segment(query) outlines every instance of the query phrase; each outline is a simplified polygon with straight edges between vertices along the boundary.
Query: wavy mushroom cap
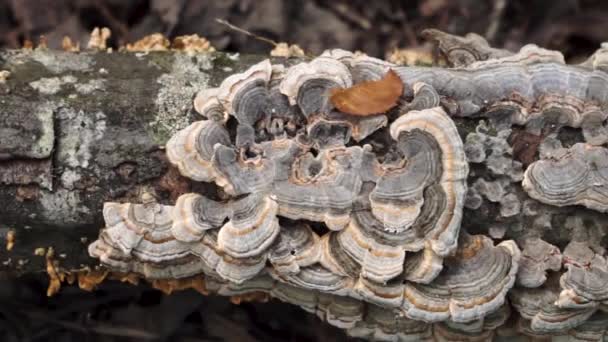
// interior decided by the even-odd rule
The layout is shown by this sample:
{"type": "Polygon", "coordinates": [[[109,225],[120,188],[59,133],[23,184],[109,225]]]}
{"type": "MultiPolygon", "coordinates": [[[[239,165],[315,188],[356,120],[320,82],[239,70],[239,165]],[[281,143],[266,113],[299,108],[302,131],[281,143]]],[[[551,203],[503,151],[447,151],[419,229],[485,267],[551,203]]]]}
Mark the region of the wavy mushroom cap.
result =
{"type": "MultiPolygon", "coordinates": [[[[411,165],[413,175],[419,174],[418,179],[423,182],[433,181],[433,176],[438,177],[437,181],[441,186],[444,197],[439,193],[438,201],[445,201],[444,209],[439,215],[431,231],[431,248],[439,255],[444,256],[448,254],[455,248],[467,189],[466,180],[468,173],[468,165],[464,151],[463,143],[453,122],[439,106],[427,110],[407,112],[394,122],[390,128],[391,137],[397,141],[397,145],[403,154],[415,160],[404,168],[409,171],[407,166],[411,165]]],[[[388,212],[381,210],[384,206],[378,207],[376,216],[391,218],[394,223],[394,218],[398,218],[400,222],[414,222],[413,215],[418,216],[422,206],[421,191],[403,193],[402,187],[394,187],[392,191],[400,191],[396,194],[404,199],[397,208],[393,205],[387,208],[388,212]],[[397,209],[409,209],[396,215],[390,213],[397,213],[397,209]]],[[[387,193],[391,188],[386,188],[387,193]]]]}
{"type": "Polygon", "coordinates": [[[265,253],[270,245],[274,242],[280,230],[276,215],[278,210],[278,206],[276,202],[261,194],[252,194],[232,204],[232,211],[229,221],[220,228],[218,235],[218,244],[220,251],[224,252],[232,257],[242,259],[250,257],[256,257],[265,253]]]}
{"type": "Polygon", "coordinates": [[[225,124],[229,117],[229,115],[225,107],[222,103],[218,96],[219,88],[207,88],[198,92],[193,102],[193,106],[196,111],[206,119],[220,123],[225,124]]]}
{"type": "Polygon", "coordinates": [[[181,278],[210,271],[214,268],[192,253],[193,245],[176,240],[171,233],[173,207],[156,204],[130,204],[106,203],[104,207],[104,217],[109,224],[103,229],[99,239],[89,246],[89,254],[94,257],[99,258],[102,263],[125,272],[133,272],[151,279],[181,278]]]}
{"type": "Polygon", "coordinates": [[[361,148],[355,146],[347,148],[339,148],[324,150],[315,158],[311,153],[295,154],[299,151],[293,151],[289,176],[285,179],[279,179],[273,185],[273,194],[279,205],[279,214],[290,219],[302,219],[325,222],[330,229],[340,230],[348,223],[353,202],[361,186],[361,181],[359,175],[359,166],[361,162],[361,148]]]}
{"type": "Polygon", "coordinates": [[[211,229],[216,229],[221,227],[228,216],[229,207],[227,205],[217,202],[195,193],[187,193],[178,198],[172,213],[172,233],[177,240],[188,242],[200,241],[206,232],[211,229]]]}
{"type": "Polygon", "coordinates": [[[547,204],[558,206],[582,205],[588,208],[603,212],[608,211],[608,148],[593,146],[582,143],[577,143],[570,148],[567,153],[560,158],[539,160],[530,165],[524,174],[523,187],[530,197],[547,204]]]}
{"type": "Polygon", "coordinates": [[[517,277],[517,284],[524,287],[533,288],[541,286],[547,280],[547,271],[560,271],[562,263],[562,255],[558,247],[552,245],[537,237],[531,237],[525,239],[521,245],[523,249],[517,277]]]}
{"type": "Polygon", "coordinates": [[[212,159],[214,154],[214,149],[216,145],[227,146],[231,146],[230,138],[226,128],[214,121],[205,121],[198,121],[178,132],[169,140],[166,146],[168,159],[173,165],[177,166],[181,174],[196,181],[216,181],[218,174],[212,163],[212,159]]]}
{"type": "Polygon", "coordinates": [[[595,306],[600,302],[608,303],[608,259],[599,252],[594,251],[586,242],[571,241],[564,251],[564,267],[567,271],[560,277],[560,283],[562,290],[557,305],[566,308],[570,308],[591,307],[595,306]]]}
{"type": "Polygon", "coordinates": [[[510,299],[512,304],[520,314],[523,325],[523,330],[533,335],[556,333],[562,333],[567,331],[580,325],[590,317],[596,310],[596,308],[568,309],[560,308],[554,304],[559,295],[559,289],[555,286],[551,285],[537,288],[514,288],[510,294],[510,299]]]}
{"type": "Polygon", "coordinates": [[[520,257],[520,251],[513,241],[505,241],[494,247],[492,239],[479,235],[471,236],[463,235],[455,255],[444,260],[444,267],[442,272],[429,284],[406,283],[404,291],[404,298],[402,309],[408,317],[429,322],[443,321],[449,319],[455,322],[467,322],[479,319],[496,310],[504,303],[507,292],[513,287],[520,257]]]}
{"type": "Polygon", "coordinates": [[[276,271],[280,274],[296,274],[300,271],[301,267],[309,266],[319,261],[321,252],[318,235],[311,229],[309,225],[297,223],[286,227],[282,227],[275,247],[270,251],[269,260],[276,271]]]}
{"type": "Polygon", "coordinates": [[[308,63],[301,63],[288,69],[279,87],[281,93],[287,96],[291,105],[298,105],[304,115],[308,117],[311,113],[320,113],[323,109],[327,109],[328,104],[327,93],[331,88],[338,87],[346,88],[352,86],[353,83],[350,72],[344,64],[334,59],[321,56],[308,63]]]}

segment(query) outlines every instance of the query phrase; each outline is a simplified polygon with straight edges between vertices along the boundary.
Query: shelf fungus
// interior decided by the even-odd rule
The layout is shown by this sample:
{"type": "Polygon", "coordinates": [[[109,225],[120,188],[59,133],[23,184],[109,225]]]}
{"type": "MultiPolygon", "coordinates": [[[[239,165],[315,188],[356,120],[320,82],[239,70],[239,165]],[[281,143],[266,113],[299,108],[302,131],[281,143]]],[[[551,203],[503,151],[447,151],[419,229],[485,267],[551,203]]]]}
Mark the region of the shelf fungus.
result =
{"type": "Polygon", "coordinates": [[[557,206],[581,205],[602,212],[608,211],[608,148],[593,146],[582,143],[577,143],[570,148],[565,155],[557,159],[547,159],[536,161],[528,167],[524,175],[523,187],[532,198],[544,203],[557,206]]]}
{"type": "Polygon", "coordinates": [[[564,266],[567,271],[561,276],[560,281],[562,290],[556,304],[561,307],[566,308],[575,308],[596,307],[601,303],[608,304],[608,260],[601,250],[599,252],[597,247],[592,249],[587,242],[572,241],[566,248],[564,252],[564,266]]]}
{"type": "Polygon", "coordinates": [[[212,164],[212,158],[214,154],[214,148],[216,144],[225,145],[230,143],[230,138],[226,129],[220,124],[214,121],[209,120],[207,121],[199,121],[180,131],[170,139],[167,145],[167,155],[170,161],[179,168],[181,174],[194,180],[199,181],[217,181],[218,174],[212,164]]]}
{"type": "Polygon", "coordinates": [[[521,245],[523,249],[520,261],[519,270],[517,276],[517,284],[524,287],[533,288],[541,286],[547,280],[547,271],[560,271],[562,263],[562,256],[558,248],[537,237],[529,237],[524,240],[521,245]]]}
{"type": "Polygon", "coordinates": [[[133,273],[151,280],[179,280],[195,276],[204,278],[204,291],[232,297],[235,302],[273,297],[298,306],[360,338],[397,341],[450,340],[493,340],[498,326],[516,321],[518,331],[531,336],[567,335],[592,339],[605,333],[601,324],[608,320],[608,263],[606,254],[608,197],[608,78],[605,47],[579,66],[566,65],[562,54],[527,44],[516,53],[492,48],[478,35],[458,37],[432,30],[424,34],[437,42],[450,67],[398,66],[363,54],[334,49],[311,60],[289,60],[283,65],[264,60],[224,79],[214,88],[200,89],[192,103],[200,119],[174,134],[165,145],[169,163],[192,182],[192,193],[182,194],[175,203],[105,203],[103,214],[106,225],[88,252],[110,270],[133,273]]]}
{"type": "Polygon", "coordinates": [[[434,29],[426,29],[420,33],[426,40],[436,41],[438,49],[444,54],[447,61],[452,65],[458,67],[466,66],[472,64],[473,62],[505,57],[513,54],[507,50],[498,49],[490,47],[487,41],[482,37],[474,33],[470,33],[463,37],[456,36],[434,29]]]}
{"type": "Polygon", "coordinates": [[[147,204],[133,204],[105,203],[103,212],[106,226],[101,232],[99,239],[89,245],[89,254],[94,257],[99,258],[102,263],[113,270],[125,273],[131,272],[139,274],[148,279],[167,279],[182,278],[213,271],[213,265],[202,262],[192,249],[200,250],[204,248],[176,240],[171,233],[173,207],[155,203],[147,204]]]}
{"type": "Polygon", "coordinates": [[[464,323],[460,323],[449,321],[433,324],[433,330],[436,341],[494,341],[496,335],[497,329],[505,324],[511,315],[511,310],[509,304],[503,304],[500,308],[481,319],[475,321],[464,323]]]}
{"type": "Polygon", "coordinates": [[[269,255],[269,260],[277,274],[292,275],[299,273],[302,267],[310,266],[319,261],[321,252],[318,235],[312,229],[309,225],[303,224],[295,224],[287,229],[282,229],[277,239],[276,245],[271,251],[269,255]]]}
{"type": "Polygon", "coordinates": [[[406,112],[389,127],[392,138],[397,141],[397,149],[407,158],[405,167],[386,171],[377,183],[376,187],[370,196],[372,203],[372,212],[378,217],[384,219],[388,226],[395,224],[409,226],[417,218],[421,218],[423,190],[428,189],[430,185],[437,184],[431,205],[440,206],[425,220],[434,220],[434,224],[428,225],[431,247],[439,256],[444,256],[455,250],[466,192],[466,180],[468,173],[468,167],[462,141],[453,122],[439,106],[428,110],[406,112]],[[426,186],[410,187],[408,183],[414,183],[413,179],[426,186]]]}
{"type": "Polygon", "coordinates": [[[233,257],[242,259],[261,255],[275,241],[280,229],[276,216],[278,209],[277,203],[265,196],[260,196],[255,194],[251,194],[246,197],[233,203],[233,207],[230,220],[220,228],[218,235],[218,246],[221,251],[233,257]]]}
{"type": "Polygon", "coordinates": [[[581,325],[596,312],[596,308],[583,308],[573,309],[561,308],[555,304],[559,297],[559,287],[554,277],[550,283],[537,288],[523,288],[517,287],[512,290],[509,296],[511,303],[520,315],[518,325],[518,329],[526,335],[537,336],[551,336],[551,334],[565,334],[569,330],[581,325]]]}
{"type": "Polygon", "coordinates": [[[479,235],[469,236],[463,233],[455,255],[444,260],[444,268],[437,278],[427,285],[423,284],[407,283],[404,289],[404,298],[402,306],[405,315],[413,319],[429,322],[439,322],[449,319],[455,322],[468,322],[482,318],[504,305],[507,293],[514,285],[520,257],[520,252],[516,244],[511,240],[502,242],[495,247],[490,238],[479,235]]]}

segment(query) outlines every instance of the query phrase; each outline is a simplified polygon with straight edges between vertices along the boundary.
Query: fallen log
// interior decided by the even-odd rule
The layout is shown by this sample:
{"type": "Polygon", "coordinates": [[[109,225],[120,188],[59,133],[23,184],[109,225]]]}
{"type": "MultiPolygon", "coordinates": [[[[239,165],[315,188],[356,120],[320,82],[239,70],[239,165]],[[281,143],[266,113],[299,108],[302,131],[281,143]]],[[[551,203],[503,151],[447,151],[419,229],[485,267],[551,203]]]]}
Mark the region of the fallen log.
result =
{"type": "Polygon", "coordinates": [[[143,188],[155,189],[160,197],[169,201],[192,185],[168,166],[163,145],[177,129],[185,127],[198,116],[192,109],[192,100],[198,90],[217,85],[224,78],[233,72],[243,70],[265,56],[243,56],[222,53],[196,54],[165,52],[142,53],[91,51],[77,53],[37,49],[0,52],[0,70],[11,72],[10,76],[0,84],[0,226],[4,237],[13,236],[12,248],[1,248],[2,270],[23,273],[46,271],[44,258],[35,256],[38,248],[53,247],[66,269],[72,270],[95,265],[96,261],[87,255],[86,246],[94,239],[103,223],[101,212],[103,202],[133,200],[143,188]]]}
{"type": "Polygon", "coordinates": [[[98,53],[70,54],[40,50],[3,52],[1,68],[11,73],[3,85],[0,156],[0,211],[7,249],[1,252],[4,270],[19,273],[48,271],[54,280],[67,273],[97,270],[82,278],[85,287],[109,277],[125,280],[142,277],[167,292],[186,287],[246,299],[274,297],[300,306],[356,336],[379,339],[493,337],[511,314],[517,332],[533,336],[562,335],[602,338],[606,321],[607,277],[605,213],[608,209],[607,167],[608,64],[604,47],[579,66],[566,65],[560,53],[526,45],[518,54],[491,48],[479,36],[455,37],[431,30],[425,34],[436,40],[452,68],[400,66],[334,49],[308,65],[287,60],[288,72],[259,56],[195,55],[168,53],[98,53]],[[366,91],[373,91],[390,69],[405,83],[401,103],[382,114],[347,103],[342,108],[356,108],[357,119],[334,110],[324,94],[337,87],[348,93],[342,100],[360,104],[366,91]],[[258,107],[255,92],[272,84],[296,109],[278,121],[259,119],[273,116],[258,107]],[[197,92],[220,86],[213,97],[220,116],[197,114],[192,103],[197,92]],[[296,151],[293,162],[266,144],[274,134],[296,151]],[[284,177],[275,159],[297,170],[284,177]],[[329,174],[320,185],[313,184],[324,170],[329,174]],[[96,268],[99,263],[98,259],[115,274],[96,268]],[[297,196],[307,196],[307,205],[298,204],[297,196]],[[240,74],[232,83],[223,82],[229,75],[240,74]],[[227,214],[206,212],[207,208],[226,210],[227,214]],[[189,142],[198,141],[194,158],[189,142]],[[232,237],[248,235],[246,242],[232,237]]]}

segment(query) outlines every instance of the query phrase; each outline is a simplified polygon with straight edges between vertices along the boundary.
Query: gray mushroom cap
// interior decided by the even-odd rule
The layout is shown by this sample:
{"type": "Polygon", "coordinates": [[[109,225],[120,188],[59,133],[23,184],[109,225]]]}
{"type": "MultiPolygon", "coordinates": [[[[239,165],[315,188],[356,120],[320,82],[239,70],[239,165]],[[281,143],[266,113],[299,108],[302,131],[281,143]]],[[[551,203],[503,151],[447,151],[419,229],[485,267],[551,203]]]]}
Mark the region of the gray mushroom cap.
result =
{"type": "Polygon", "coordinates": [[[89,254],[93,257],[99,258],[102,263],[123,272],[133,272],[151,279],[181,278],[205,272],[213,273],[213,266],[201,259],[192,252],[195,245],[176,240],[171,233],[171,219],[173,207],[161,205],[156,203],[144,204],[131,204],[105,203],[104,208],[104,215],[107,225],[100,235],[100,239],[89,246],[89,254]]]}
{"type": "Polygon", "coordinates": [[[251,124],[249,115],[257,115],[259,110],[261,110],[259,100],[264,101],[266,96],[266,88],[272,76],[272,66],[269,60],[267,59],[252,66],[244,72],[231,75],[222,82],[217,91],[217,96],[227,109],[230,115],[235,116],[240,121],[251,124]]]}
{"type": "Polygon", "coordinates": [[[567,271],[560,277],[560,282],[562,289],[559,299],[556,303],[559,307],[570,308],[592,307],[597,306],[600,302],[608,303],[608,259],[600,252],[596,251],[586,242],[573,241],[569,243],[564,252],[564,266],[567,271]]]}
{"type": "Polygon", "coordinates": [[[205,118],[214,121],[224,124],[228,119],[229,115],[224,105],[220,100],[218,96],[219,88],[208,88],[204,89],[197,93],[193,103],[194,109],[205,118]]]}
{"type": "MultiPolygon", "coordinates": [[[[405,155],[419,155],[423,162],[420,169],[415,168],[416,164],[412,164],[413,172],[426,175],[435,173],[440,174],[438,181],[442,188],[445,202],[444,210],[440,213],[432,229],[431,247],[439,256],[445,256],[455,248],[466,194],[466,180],[468,173],[468,167],[462,141],[453,122],[440,107],[420,111],[411,111],[403,115],[392,124],[390,130],[392,138],[401,144],[405,155]],[[408,134],[415,134],[423,140],[412,139],[417,142],[408,147],[408,134]],[[424,141],[430,136],[435,140],[436,144],[424,141]]],[[[388,214],[382,205],[374,209],[377,217],[385,216],[397,210],[388,206],[388,214]]],[[[413,206],[407,206],[419,216],[422,205],[421,200],[417,200],[413,206]]],[[[369,196],[372,201],[372,211],[374,212],[373,196],[369,196]]],[[[395,186],[395,190],[401,188],[395,186]]]]}
{"type": "Polygon", "coordinates": [[[581,143],[577,143],[571,147],[565,155],[558,159],[546,159],[537,161],[530,165],[524,174],[523,187],[530,197],[544,203],[557,206],[580,205],[602,212],[608,211],[608,149],[581,143]]]}
{"type": "Polygon", "coordinates": [[[173,164],[177,166],[181,174],[194,180],[201,181],[216,181],[220,182],[218,173],[212,164],[212,160],[214,153],[214,147],[217,145],[230,146],[231,144],[229,135],[226,128],[214,121],[204,120],[194,123],[180,131],[171,138],[166,146],[168,159],[173,164]]]}
{"type": "Polygon", "coordinates": [[[531,334],[541,334],[565,332],[580,325],[592,315],[597,310],[593,308],[569,309],[560,308],[554,304],[559,295],[559,289],[553,284],[537,288],[514,288],[510,294],[511,303],[517,310],[524,321],[524,327],[531,334]]]}
{"type": "Polygon", "coordinates": [[[270,251],[269,260],[272,264],[274,269],[281,274],[297,274],[303,267],[312,265],[320,260],[321,247],[319,243],[319,237],[308,225],[296,223],[287,227],[282,226],[281,231],[277,239],[276,246],[270,251]]]}
{"type": "Polygon", "coordinates": [[[220,251],[224,252],[232,257],[240,259],[259,256],[263,254],[275,240],[280,230],[276,215],[278,208],[277,203],[262,194],[253,194],[232,203],[232,211],[229,221],[220,228],[218,235],[218,244],[220,251]]]}
{"type": "Polygon", "coordinates": [[[229,214],[229,207],[221,203],[217,202],[195,193],[187,193],[178,198],[172,214],[172,233],[177,240],[188,242],[200,241],[203,236],[208,230],[220,228],[229,214]]]}
{"type": "Polygon", "coordinates": [[[504,303],[507,292],[514,284],[521,252],[513,241],[505,241],[494,247],[491,239],[484,236],[475,236],[462,236],[456,255],[444,260],[444,269],[434,281],[428,285],[411,283],[406,284],[404,290],[404,300],[402,306],[405,315],[411,318],[428,322],[435,322],[450,319],[455,322],[467,322],[481,318],[496,310],[504,303]]]}
{"type": "Polygon", "coordinates": [[[328,107],[326,92],[331,88],[336,87],[349,88],[353,83],[350,72],[344,64],[335,59],[321,56],[308,63],[301,63],[288,69],[284,78],[281,82],[279,88],[281,92],[288,97],[290,104],[295,105],[299,105],[304,115],[308,116],[313,113],[319,113],[328,107]]]}
{"type": "Polygon", "coordinates": [[[353,201],[361,186],[361,181],[358,173],[361,161],[362,148],[356,147],[323,150],[316,158],[311,153],[297,154],[297,150],[292,153],[289,174],[286,179],[277,179],[273,185],[273,195],[280,207],[279,214],[292,219],[302,219],[325,222],[330,229],[342,229],[349,221],[353,201]]]}
{"type": "Polygon", "coordinates": [[[524,287],[532,288],[541,286],[547,280],[547,271],[557,271],[561,269],[562,257],[559,248],[548,243],[537,237],[529,237],[524,240],[522,244],[523,249],[517,276],[517,284],[524,287]]]}

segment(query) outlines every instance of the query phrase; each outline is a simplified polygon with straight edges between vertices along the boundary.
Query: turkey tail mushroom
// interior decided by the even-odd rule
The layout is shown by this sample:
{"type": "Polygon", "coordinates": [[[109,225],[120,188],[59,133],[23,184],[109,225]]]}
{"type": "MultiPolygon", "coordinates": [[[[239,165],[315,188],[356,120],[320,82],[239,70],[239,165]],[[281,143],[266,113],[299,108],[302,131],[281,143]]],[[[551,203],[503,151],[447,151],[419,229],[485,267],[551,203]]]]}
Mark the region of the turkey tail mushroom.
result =
{"type": "Polygon", "coordinates": [[[449,319],[455,322],[469,322],[483,317],[496,310],[504,303],[507,293],[514,285],[520,257],[520,252],[514,241],[504,241],[495,247],[490,238],[478,235],[468,237],[465,233],[461,240],[455,255],[444,259],[444,270],[429,284],[406,283],[404,290],[404,297],[402,308],[407,317],[428,322],[437,322],[449,319]]]}
{"type": "Polygon", "coordinates": [[[556,206],[582,205],[588,208],[603,212],[608,212],[608,148],[593,146],[582,143],[577,143],[571,147],[565,155],[558,159],[548,159],[536,161],[528,167],[524,175],[523,187],[532,198],[544,203],[556,206]]]}
{"type": "Polygon", "coordinates": [[[179,196],[174,207],[156,203],[134,204],[105,203],[103,214],[106,225],[88,252],[111,271],[136,273],[168,292],[189,286],[210,293],[233,296],[233,301],[275,298],[294,304],[355,336],[378,340],[429,341],[492,340],[498,334],[492,331],[509,320],[523,334],[540,337],[565,333],[577,339],[601,339],[608,319],[608,270],[605,217],[608,212],[608,57],[606,45],[577,67],[565,64],[563,54],[527,44],[516,53],[491,48],[483,38],[474,34],[461,38],[430,29],[424,35],[436,41],[453,68],[398,66],[363,54],[334,49],[311,60],[288,60],[284,65],[265,60],[226,78],[215,88],[202,89],[193,100],[193,108],[205,118],[175,133],[166,144],[168,161],[192,181],[191,192],[179,196]]]}
{"type": "Polygon", "coordinates": [[[154,203],[150,204],[131,204],[105,203],[104,208],[104,218],[107,226],[102,231],[99,239],[89,246],[89,254],[93,257],[99,258],[102,263],[115,270],[139,274],[149,279],[167,279],[182,278],[206,272],[213,272],[213,266],[205,263],[192,251],[195,245],[176,240],[171,233],[173,207],[154,203]]]}
{"type": "Polygon", "coordinates": [[[219,145],[230,146],[231,144],[229,135],[226,128],[214,121],[202,120],[204,121],[198,121],[178,132],[170,139],[166,146],[168,159],[173,164],[177,166],[181,174],[194,180],[199,181],[218,181],[221,177],[211,162],[214,154],[214,146],[219,145]]]}
{"type": "Polygon", "coordinates": [[[402,154],[407,158],[408,162],[394,172],[386,172],[370,196],[373,214],[391,226],[412,225],[421,211],[424,185],[429,185],[434,181],[441,185],[443,196],[437,197],[436,201],[445,201],[442,211],[430,232],[431,247],[440,257],[449,254],[456,246],[467,187],[468,166],[462,141],[453,122],[440,107],[419,111],[410,111],[404,114],[391,125],[390,132],[402,154]],[[395,181],[408,186],[394,186],[395,181]]]}

